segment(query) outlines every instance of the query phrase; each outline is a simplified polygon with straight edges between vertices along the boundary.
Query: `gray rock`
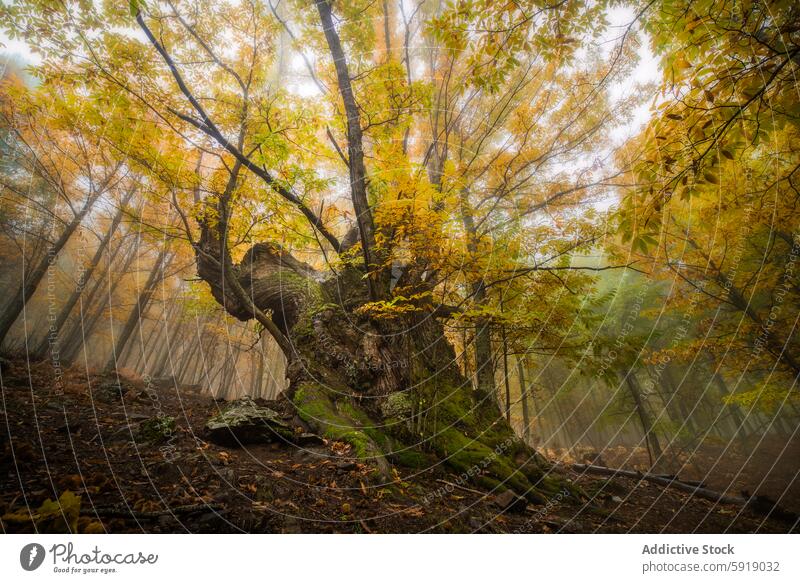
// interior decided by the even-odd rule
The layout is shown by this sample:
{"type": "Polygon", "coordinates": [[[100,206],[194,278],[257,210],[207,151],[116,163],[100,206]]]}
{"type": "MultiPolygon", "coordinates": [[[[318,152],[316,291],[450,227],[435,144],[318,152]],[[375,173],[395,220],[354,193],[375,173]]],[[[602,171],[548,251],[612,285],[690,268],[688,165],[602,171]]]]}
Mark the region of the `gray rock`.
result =
{"type": "Polygon", "coordinates": [[[206,424],[206,429],[209,433],[209,440],[222,445],[231,445],[261,443],[276,441],[293,440],[295,436],[290,426],[282,420],[279,414],[275,411],[266,407],[257,406],[250,398],[234,401],[221,412],[210,419],[206,424]]]}

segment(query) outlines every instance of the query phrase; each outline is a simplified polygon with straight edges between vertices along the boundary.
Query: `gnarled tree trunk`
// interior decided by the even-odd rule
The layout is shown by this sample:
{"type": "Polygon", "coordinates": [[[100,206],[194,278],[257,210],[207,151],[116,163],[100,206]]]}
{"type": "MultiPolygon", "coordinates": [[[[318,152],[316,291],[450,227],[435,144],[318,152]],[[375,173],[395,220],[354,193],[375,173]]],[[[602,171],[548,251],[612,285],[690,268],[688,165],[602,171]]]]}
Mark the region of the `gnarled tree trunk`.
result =
{"type": "Polygon", "coordinates": [[[286,393],[302,419],[322,436],[351,444],[353,455],[386,471],[390,462],[424,470],[442,464],[464,474],[465,479],[491,489],[511,489],[532,501],[541,502],[564,486],[546,462],[515,435],[490,395],[474,390],[459,370],[453,348],[445,337],[442,323],[428,310],[400,318],[375,320],[357,310],[370,299],[361,270],[350,267],[327,279],[274,243],[254,244],[239,264],[230,266],[227,279],[223,277],[219,240],[209,227],[203,227],[200,241],[196,247],[199,276],[209,283],[213,294],[229,313],[244,321],[254,318],[254,311],[269,315],[287,340],[287,375],[291,384],[286,393]]]}

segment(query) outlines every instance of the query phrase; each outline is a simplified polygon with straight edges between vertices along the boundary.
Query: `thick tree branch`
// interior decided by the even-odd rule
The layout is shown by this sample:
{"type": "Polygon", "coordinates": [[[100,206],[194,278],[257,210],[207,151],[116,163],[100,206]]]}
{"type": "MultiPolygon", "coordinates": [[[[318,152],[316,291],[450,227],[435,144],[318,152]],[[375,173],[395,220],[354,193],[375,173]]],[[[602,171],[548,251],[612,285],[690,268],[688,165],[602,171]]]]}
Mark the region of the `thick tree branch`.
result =
{"type": "Polygon", "coordinates": [[[374,300],[381,296],[374,272],[378,264],[375,257],[375,228],[367,197],[363,139],[360,115],[353,91],[346,59],[339,36],[335,29],[330,4],[325,0],[315,0],[323,27],[324,33],[335,65],[339,90],[343,100],[347,120],[348,164],[351,186],[351,197],[355,212],[363,250],[365,266],[370,275],[369,280],[370,295],[374,300]]]}
{"type": "Polygon", "coordinates": [[[217,141],[222,147],[236,158],[241,164],[260,178],[276,193],[294,205],[334,248],[338,252],[341,246],[338,240],[325,226],[323,222],[293,191],[281,184],[266,170],[253,162],[225,137],[190,90],[171,56],[156,38],[145,22],[141,12],[137,12],[136,21],[154,47],[167,65],[173,78],[181,91],[201,119],[199,120],[180,114],[181,119],[190,123],[217,141]]]}

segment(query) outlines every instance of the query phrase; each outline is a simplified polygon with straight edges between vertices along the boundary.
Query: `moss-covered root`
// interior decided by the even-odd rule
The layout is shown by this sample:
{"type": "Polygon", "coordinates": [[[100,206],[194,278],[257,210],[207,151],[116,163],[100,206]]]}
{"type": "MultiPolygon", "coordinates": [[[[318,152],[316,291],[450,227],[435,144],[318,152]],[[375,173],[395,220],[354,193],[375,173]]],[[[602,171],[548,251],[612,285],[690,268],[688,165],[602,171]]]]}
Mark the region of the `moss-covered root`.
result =
{"type": "Polygon", "coordinates": [[[299,385],[294,393],[293,401],[301,418],[318,433],[328,439],[348,443],[353,449],[354,456],[361,460],[375,464],[382,475],[390,476],[390,466],[383,454],[390,445],[389,438],[375,428],[373,423],[365,414],[345,401],[335,404],[323,388],[310,382],[306,382],[299,385]]]}
{"type": "Polygon", "coordinates": [[[456,428],[449,428],[439,434],[435,442],[436,453],[450,468],[460,473],[460,477],[495,493],[510,489],[535,504],[544,504],[556,495],[565,494],[577,500],[585,499],[586,495],[582,490],[548,464],[542,462],[542,457],[511,433],[503,440],[475,438],[468,436],[456,428]]]}
{"type": "Polygon", "coordinates": [[[513,455],[520,443],[513,437],[492,446],[482,441],[468,437],[457,429],[451,428],[442,432],[436,439],[436,452],[450,468],[460,473],[463,478],[490,490],[499,491],[510,489],[534,503],[543,504],[554,495],[561,491],[564,486],[556,476],[549,475],[537,465],[528,463],[521,465],[516,462],[513,455]]]}
{"type": "Polygon", "coordinates": [[[430,443],[437,457],[467,480],[495,491],[510,489],[534,503],[544,503],[565,489],[571,494],[580,494],[565,477],[554,471],[550,464],[518,438],[511,427],[499,413],[495,405],[486,398],[476,403],[463,382],[455,382],[451,385],[424,384],[422,388],[424,402],[435,403],[435,421],[424,430],[431,435],[430,443]]]}

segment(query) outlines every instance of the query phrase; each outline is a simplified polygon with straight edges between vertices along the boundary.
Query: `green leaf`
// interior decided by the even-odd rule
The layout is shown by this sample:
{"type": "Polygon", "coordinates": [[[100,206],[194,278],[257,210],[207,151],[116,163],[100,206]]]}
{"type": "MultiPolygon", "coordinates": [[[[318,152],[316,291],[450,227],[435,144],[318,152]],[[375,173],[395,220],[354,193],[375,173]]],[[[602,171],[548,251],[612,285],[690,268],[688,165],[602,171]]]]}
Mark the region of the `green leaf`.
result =
{"type": "Polygon", "coordinates": [[[139,15],[140,11],[146,7],[146,0],[129,0],[129,6],[131,15],[135,17],[139,15]]]}

